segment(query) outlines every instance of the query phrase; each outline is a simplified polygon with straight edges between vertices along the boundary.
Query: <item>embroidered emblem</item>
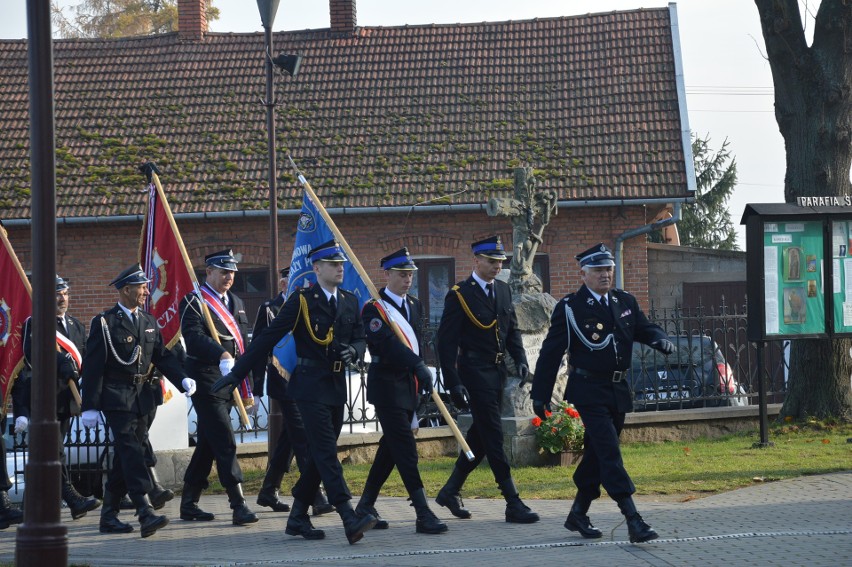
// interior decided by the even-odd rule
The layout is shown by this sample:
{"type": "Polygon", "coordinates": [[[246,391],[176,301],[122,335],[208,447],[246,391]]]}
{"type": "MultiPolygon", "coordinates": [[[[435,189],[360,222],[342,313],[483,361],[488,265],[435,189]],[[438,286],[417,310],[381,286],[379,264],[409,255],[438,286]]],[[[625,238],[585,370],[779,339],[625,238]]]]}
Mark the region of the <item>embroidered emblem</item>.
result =
{"type": "Polygon", "coordinates": [[[152,333],[156,331],[153,329],[146,329],[145,332],[148,333],[152,333]]]}
{"type": "Polygon", "coordinates": [[[382,321],[378,318],[374,318],[369,322],[369,327],[370,331],[374,333],[379,331],[382,327],[383,325],[382,321]]]}
{"type": "Polygon", "coordinates": [[[11,308],[5,301],[5,299],[0,298],[0,346],[5,346],[11,335],[12,320],[11,319],[11,308]]]}
{"type": "Polygon", "coordinates": [[[633,312],[629,309],[628,309],[622,313],[620,317],[623,318],[630,315],[633,312]]]}
{"type": "Polygon", "coordinates": [[[594,299],[590,297],[591,298],[587,298],[587,303],[589,306],[593,306],[595,304],[595,300],[594,299]]]}
{"type": "Polygon", "coordinates": [[[613,294],[611,297],[611,301],[617,304],[619,301],[617,297],[613,294]]]}
{"type": "Polygon", "coordinates": [[[167,267],[168,261],[162,258],[159,254],[157,248],[154,248],[149,270],[150,276],[152,281],[149,284],[149,289],[151,289],[151,303],[152,307],[156,305],[160,298],[170,294],[167,290],[167,267]]]}

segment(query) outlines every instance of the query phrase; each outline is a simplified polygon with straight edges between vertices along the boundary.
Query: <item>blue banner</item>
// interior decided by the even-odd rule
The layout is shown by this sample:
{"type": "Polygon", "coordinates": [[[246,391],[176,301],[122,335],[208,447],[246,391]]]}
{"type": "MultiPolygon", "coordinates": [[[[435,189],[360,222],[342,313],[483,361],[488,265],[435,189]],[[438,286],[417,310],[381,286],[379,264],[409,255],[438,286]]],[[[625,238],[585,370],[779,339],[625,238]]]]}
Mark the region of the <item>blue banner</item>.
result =
{"type": "MultiPolygon", "coordinates": [[[[316,278],[309,256],[310,251],[315,247],[333,239],[334,235],[309,195],[305,191],[301,212],[298,220],[294,248],[291,262],[287,296],[299,289],[310,287],[316,284],[316,278]]],[[[371,297],[366,285],[351,262],[346,262],[344,269],[344,281],[340,287],[355,294],[359,301],[359,308],[363,306],[371,297]]],[[[291,374],[294,369],[296,359],[295,345],[288,334],[272,351],[282,368],[291,374]]]]}

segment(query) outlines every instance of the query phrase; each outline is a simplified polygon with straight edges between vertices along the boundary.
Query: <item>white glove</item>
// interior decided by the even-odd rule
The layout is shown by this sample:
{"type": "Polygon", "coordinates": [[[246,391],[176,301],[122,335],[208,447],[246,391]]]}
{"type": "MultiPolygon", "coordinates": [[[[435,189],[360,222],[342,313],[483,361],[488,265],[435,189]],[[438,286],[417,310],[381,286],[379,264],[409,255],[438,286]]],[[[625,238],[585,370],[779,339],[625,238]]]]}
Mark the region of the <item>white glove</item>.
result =
{"type": "Polygon", "coordinates": [[[84,426],[89,429],[94,428],[101,422],[100,413],[98,410],[84,410],[81,416],[81,420],[84,426]]]}
{"type": "Polygon", "coordinates": [[[194,379],[187,377],[182,380],[181,384],[185,391],[184,396],[188,397],[192,396],[196,391],[196,383],[194,379]]]}
{"type": "Polygon", "coordinates": [[[25,416],[19,416],[15,419],[14,430],[15,434],[26,432],[28,429],[29,419],[25,416]]]}
{"type": "Polygon", "coordinates": [[[231,371],[235,364],[235,360],[232,358],[228,358],[220,360],[219,365],[220,372],[224,376],[228,374],[231,371]]]}

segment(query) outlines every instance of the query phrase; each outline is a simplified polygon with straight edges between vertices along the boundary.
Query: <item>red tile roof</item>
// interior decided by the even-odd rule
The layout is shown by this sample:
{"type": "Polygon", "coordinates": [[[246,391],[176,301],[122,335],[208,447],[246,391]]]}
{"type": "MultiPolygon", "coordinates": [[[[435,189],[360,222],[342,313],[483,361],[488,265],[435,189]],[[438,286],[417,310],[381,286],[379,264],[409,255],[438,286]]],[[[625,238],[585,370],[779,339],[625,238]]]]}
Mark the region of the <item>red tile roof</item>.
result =
{"type": "MultiPolygon", "coordinates": [[[[279,207],[299,208],[301,191],[283,155],[290,151],[327,207],[400,206],[437,199],[436,203],[482,203],[510,187],[514,166],[534,166],[541,186],[557,190],[561,200],[683,199],[688,193],[669,9],[663,8],[559,18],[470,24],[358,28],[353,36],[334,36],[327,30],[275,33],[275,51],[299,52],[304,58],[297,78],[276,76],[276,135],[279,152],[279,207]]],[[[156,161],[175,213],[266,209],[267,149],[263,34],[208,34],[199,42],[181,42],[176,33],[119,40],[64,40],[54,43],[58,217],[141,214],[145,180],[136,168],[146,160],[156,161]]],[[[29,218],[29,151],[26,41],[0,41],[0,218],[29,218]]]]}

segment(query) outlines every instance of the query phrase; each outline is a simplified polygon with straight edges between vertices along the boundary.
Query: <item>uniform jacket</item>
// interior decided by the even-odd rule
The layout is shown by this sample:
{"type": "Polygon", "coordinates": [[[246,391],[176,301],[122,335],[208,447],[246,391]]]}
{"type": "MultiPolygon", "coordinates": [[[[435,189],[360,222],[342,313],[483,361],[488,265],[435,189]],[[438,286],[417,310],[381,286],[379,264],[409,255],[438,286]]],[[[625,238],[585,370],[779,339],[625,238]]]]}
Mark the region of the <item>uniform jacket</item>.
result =
{"type": "MultiPolygon", "coordinates": [[[[622,290],[614,289],[609,292],[609,304],[606,308],[599,304],[584,284],[577,292],[568,295],[557,304],[552,314],[550,328],[540,351],[531,392],[531,400],[550,401],[556,377],[563,355],[568,351],[571,368],[579,368],[592,372],[611,375],[614,371],[630,369],[633,341],[649,344],[668,337],[662,329],[648,320],[632,295],[622,290]],[[570,307],[577,325],[585,339],[594,345],[601,343],[612,333],[613,341],[605,348],[595,350],[585,345],[572,326],[570,330],[570,345],[566,313],[566,306],[570,307]]],[[[620,411],[626,412],[633,406],[627,381],[614,382],[577,376],[570,378],[564,398],[573,404],[584,405],[596,403],[614,389],[620,411]]]]}
{"type": "MultiPolygon", "coordinates": [[[[254,380],[254,390],[259,395],[263,394],[265,384],[266,392],[270,398],[281,400],[286,397],[287,389],[287,381],[283,379],[271,361],[271,351],[266,359],[262,359],[254,366],[252,373],[254,380]],[[267,375],[264,381],[264,371],[267,375]]],[[[253,339],[259,335],[274,319],[278,314],[285,301],[281,292],[275,298],[265,302],[259,307],[252,333],[253,339]]]]}
{"type": "Polygon", "coordinates": [[[150,384],[143,382],[134,385],[132,377],[137,374],[148,374],[151,363],[182,392],[181,381],[186,375],[177,358],[164,344],[155,317],[141,310],[137,310],[138,325],[134,326],[121,308],[117,305],[111,309],[98,315],[92,320],[83,361],[82,390],[83,410],[126,411],[144,415],[155,409],[156,401],[150,384]],[[141,347],[139,357],[128,365],[137,346],[141,347]],[[105,321],[109,342],[105,338],[102,320],[105,321]]]}
{"type": "MultiPolygon", "coordinates": [[[[371,357],[378,359],[378,363],[371,362],[368,373],[367,386],[367,400],[375,406],[392,406],[414,411],[417,404],[417,388],[416,379],[413,374],[413,367],[423,359],[401,341],[380,312],[374,299],[364,305],[362,312],[362,320],[371,357]]],[[[414,331],[419,348],[422,349],[422,328],[423,310],[421,302],[416,297],[406,296],[410,318],[410,323],[414,331]]],[[[390,309],[394,309],[395,303],[382,289],[379,293],[390,309]]]]}
{"type": "MultiPolygon", "coordinates": [[[[23,346],[28,368],[21,372],[12,389],[13,409],[14,416],[24,416],[29,418],[31,414],[32,318],[25,322],[23,332],[24,339],[23,346]]],[[[80,371],[76,365],[66,354],[64,350],[56,353],[57,377],[56,391],[57,397],[57,416],[61,419],[80,414],[81,409],[72,394],[67,381],[80,371]]],[[[60,325],[58,321],[55,323],[57,331],[67,337],[74,344],[81,355],[85,355],[86,333],[83,323],[66,313],[65,319],[67,330],[60,325]]],[[[79,389],[79,378],[76,383],[79,389]]]]}
{"type": "MultiPolygon", "coordinates": [[[[216,315],[213,310],[209,310],[220,342],[215,341],[211,334],[203,315],[202,302],[195,293],[190,293],[182,300],[180,308],[181,318],[181,331],[184,339],[187,358],[185,364],[186,369],[190,377],[196,380],[196,396],[210,395],[224,399],[231,399],[230,391],[223,390],[215,394],[210,392],[211,385],[222,376],[219,369],[220,357],[226,351],[238,360],[239,356],[236,342],[230,331],[216,315]]],[[[236,320],[244,345],[248,344],[247,336],[249,325],[243,301],[228,290],[228,308],[236,320]]],[[[249,375],[251,369],[247,369],[241,377],[249,375]]]]}
{"type": "Polygon", "coordinates": [[[437,337],[437,344],[444,384],[447,390],[460,383],[469,390],[486,389],[493,390],[502,389],[506,374],[505,365],[489,361],[499,353],[509,353],[516,364],[527,363],[509,286],[504,282],[495,279],[494,286],[496,300],[493,305],[474,278],[470,277],[456,285],[471,312],[480,323],[487,326],[497,319],[497,329],[481,329],[470,320],[461,305],[455,291],[451,290],[447,295],[437,337]],[[490,360],[472,360],[463,356],[469,351],[490,360]]]}
{"type": "Polygon", "coordinates": [[[332,313],[323,291],[316,285],[292,293],[276,317],[251,343],[244,356],[237,361],[233,371],[237,375],[246,372],[261,360],[265,360],[276,344],[292,329],[294,335],[297,357],[323,364],[328,363],[324,367],[297,365],[289,381],[287,389],[289,396],[296,400],[302,399],[330,405],[344,405],[347,399],[347,380],[345,372],[333,372],[333,364],[339,360],[340,344],[348,344],[356,348],[359,358],[363,356],[366,346],[363,327],[359,314],[359,302],[356,296],[350,292],[338,288],[336,318],[332,313]],[[324,340],[333,324],[334,330],[333,341],[325,347],[311,338],[311,333],[320,340],[324,340]],[[305,299],[307,313],[300,313],[301,297],[305,299]],[[305,323],[305,314],[310,322],[310,333],[305,323]]]}

